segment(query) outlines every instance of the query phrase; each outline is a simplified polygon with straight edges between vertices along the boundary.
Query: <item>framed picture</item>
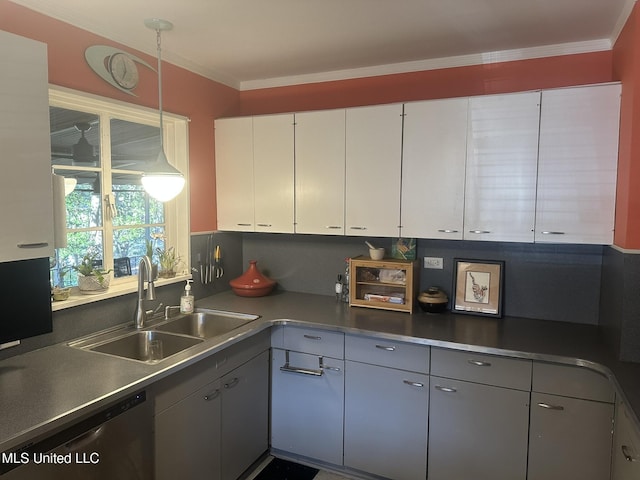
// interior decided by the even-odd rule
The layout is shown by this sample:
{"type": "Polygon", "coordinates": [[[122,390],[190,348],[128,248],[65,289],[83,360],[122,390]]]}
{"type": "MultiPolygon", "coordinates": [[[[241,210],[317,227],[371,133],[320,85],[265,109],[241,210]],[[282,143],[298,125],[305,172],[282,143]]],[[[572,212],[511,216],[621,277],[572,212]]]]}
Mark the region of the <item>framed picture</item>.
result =
{"type": "Polygon", "coordinates": [[[465,313],[498,317],[502,316],[504,261],[497,261],[454,259],[454,280],[453,289],[454,293],[453,312],[458,313],[465,313]]]}

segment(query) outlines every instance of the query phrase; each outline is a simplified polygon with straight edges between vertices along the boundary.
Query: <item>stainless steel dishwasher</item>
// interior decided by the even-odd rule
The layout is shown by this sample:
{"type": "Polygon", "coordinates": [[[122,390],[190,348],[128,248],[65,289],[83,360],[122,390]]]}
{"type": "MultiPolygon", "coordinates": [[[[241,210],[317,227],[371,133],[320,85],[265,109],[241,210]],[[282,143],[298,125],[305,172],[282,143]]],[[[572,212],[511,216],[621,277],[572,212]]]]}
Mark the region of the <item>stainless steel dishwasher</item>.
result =
{"type": "Polygon", "coordinates": [[[146,392],[143,391],[117,402],[101,411],[62,430],[36,439],[9,451],[3,452],[0,458],[0,479],[5,480],[37,479],[41,480],[58,479],[108,480],[153,479],[153,463],[152,402],[146,400],[146,392]]]}

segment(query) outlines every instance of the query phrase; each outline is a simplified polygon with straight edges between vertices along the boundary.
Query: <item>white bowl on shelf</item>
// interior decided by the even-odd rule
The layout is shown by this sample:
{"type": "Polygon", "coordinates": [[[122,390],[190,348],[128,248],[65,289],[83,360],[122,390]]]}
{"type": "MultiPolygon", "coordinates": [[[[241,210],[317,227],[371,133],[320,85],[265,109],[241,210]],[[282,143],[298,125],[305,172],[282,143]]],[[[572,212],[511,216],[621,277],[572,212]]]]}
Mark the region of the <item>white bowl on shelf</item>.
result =
{"type": "Polygon", "coordinates": [[[374,260],[381,260],[384,258],[385,250],[384,248],[371,248],[373,249],[369,249],[369,254],[371,259],[374,260]]]}

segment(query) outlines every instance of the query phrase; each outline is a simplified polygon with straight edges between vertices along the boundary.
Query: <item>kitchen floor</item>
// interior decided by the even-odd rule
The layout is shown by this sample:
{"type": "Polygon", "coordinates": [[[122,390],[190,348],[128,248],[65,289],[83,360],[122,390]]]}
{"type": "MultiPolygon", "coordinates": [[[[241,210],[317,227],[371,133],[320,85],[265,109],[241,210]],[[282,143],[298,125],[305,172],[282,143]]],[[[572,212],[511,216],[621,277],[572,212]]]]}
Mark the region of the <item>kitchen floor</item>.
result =
{"type": "MultiPolygon", "coordinates": [[[[352,477],[346,477],[329,472],[320,470],[313,480],[348,480],[352,477]]],[[[253,480],[262,470],[273,458],[271,456],[267,458],[257,467],[255,471],[250,474],[245,480],[253,480]]]]}

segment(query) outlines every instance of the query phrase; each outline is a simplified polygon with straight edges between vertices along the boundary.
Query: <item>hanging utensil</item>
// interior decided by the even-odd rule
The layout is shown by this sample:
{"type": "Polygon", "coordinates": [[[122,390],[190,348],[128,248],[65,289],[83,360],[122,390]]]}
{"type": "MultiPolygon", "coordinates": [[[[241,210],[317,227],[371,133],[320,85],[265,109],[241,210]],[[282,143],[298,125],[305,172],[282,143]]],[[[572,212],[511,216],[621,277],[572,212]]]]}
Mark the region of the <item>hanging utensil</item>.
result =
{"type": "Polygon", "coordinates": [[[197,256],[199,275],[200,273],[200,280],[201,284],[205,285],[204,270],[204,266],[202,262],[202,258],[200,253],[198,253],[197,256]]]}
{"type": "Polygon", "coordinates": [[[213,239],[213,234],[210,234],[208,243],[207,262],[208,273],[207,278],[208,279],[207,283],[213,283],[214,267],[213,258],[214,248],[213,243],[214,237],[213,239]]]}
{"type": "Polygon", "coordinates": [[[222,268],[221,254],[221,250],[219,245],[217,245],[215,249],[214,260],[214,275],[216,279],[218,279],[222,277],[224,273],[223,266],[222,268]]]}

